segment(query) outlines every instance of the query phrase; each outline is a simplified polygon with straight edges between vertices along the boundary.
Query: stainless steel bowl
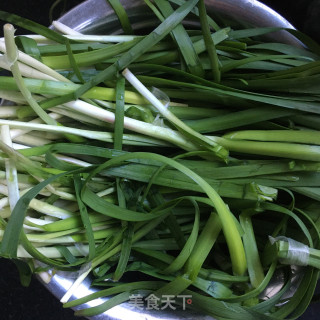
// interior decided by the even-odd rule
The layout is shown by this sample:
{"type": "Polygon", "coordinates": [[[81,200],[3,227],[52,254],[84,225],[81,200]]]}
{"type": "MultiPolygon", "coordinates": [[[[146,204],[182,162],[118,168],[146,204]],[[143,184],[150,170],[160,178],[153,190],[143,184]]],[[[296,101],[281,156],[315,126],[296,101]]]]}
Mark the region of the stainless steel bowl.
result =
{"type": "MultiPolygon", "coordinates": [[[[206,0],[208,13],[214,17],[218,16],[222,16],[229,21],[239,26],[254,27],[271,27],[294,28],[290,23],[277,13],[265,5],[256,0],[206,0]]],[[[83,33],[92,34],[114,34],[121,33],[121,27],[113,10],[106,0],[87,0],[70,11],[60,18],[59,21],[74,29],[83,33]]],[[[128,303],[124,303],[104,313],[91,318],[95,320],[120,319],[131,319],[135,320],[144,319],[152,320],[159,319],[188,319],[209,320],[214,318],[189,311],[180,310],[176,311],[169,309],[159,312],[155,310],[143,311],[133,307],[128,303]]],[[[121,0],[135,30],[149,29],[157,24],[157,18],[150,14],[146,14],[145,5],[143,0],[121,0]]],[[[59,272],[52,277],[50,282],[47,283],[46,275],[40,275],[39,278],[52,293],[59,299],[60,299],[69,288],[78,274],[72,274],[59,272]]],[[[275,40],[295,45],[300,47],[300,42],[286,31],[280,31],[272,34],[271,37],[275,40]]],[[[79,298],[96,291],[90,287],[90,279],[84,281],[71,299],[79,298]]],[[[87,306],[93,306],[101,303],[104,299],[99,299],[88,304],[87,306]]],[[[193,24],[192,20],[187,23],[193,24]]]]}

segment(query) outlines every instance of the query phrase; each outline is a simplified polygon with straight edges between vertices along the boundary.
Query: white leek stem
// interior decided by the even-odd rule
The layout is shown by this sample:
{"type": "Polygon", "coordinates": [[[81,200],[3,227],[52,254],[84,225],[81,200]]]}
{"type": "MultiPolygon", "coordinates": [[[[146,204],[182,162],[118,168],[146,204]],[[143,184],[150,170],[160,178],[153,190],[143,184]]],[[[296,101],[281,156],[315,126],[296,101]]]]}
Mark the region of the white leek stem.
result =
{"type": "Polygon", "coordinates": [[[20,107],[16,106],[7,106],[1,105],[0,108],[0,118],[4,119],[5,118],[10,118],[17,117],[17,111],[18,111],[20,107]]]}
{"type": "MultiPolygon", "coordinates": [[[[8,197],[3,197],[5,198],[1,198],[0,201],[0,206],[1,218],[2,216],[3,218],[2,213],[1,211],[6,207],[9,205],[9,201],[8,197]]],[[[9,217],[11,214],[11,210],[9,213],[9,217]]],[[[7,213],[6,214],[7,216],[7,213]]]]}
{"type": "Polygon", "coordinates": [[[44,138],[49,140],[53,140],[55,141],[60,139],[60,135],[58,134],[47,132],[43,133],[43,132],[34,131],[29,134],[29,135],[33,137],[39,137],[44,138]]]}
{"type": "Polygon", "coordinates": [[[43,232],[44,230],[39,227],[46,224],[52,223],[52,221],[48,221],[48,220],[34,218],[27,216],[26,216],[24,221],[23,228],[26,230],[36,231],[43,232]],[[32,226],[27,223],[29,223],[36,224],[32,226]],[[36,225],[40,226],[38,227],[34,226],[36,225]]]}
{"type": "MultiPolygon", "coordinates": [[[[14,208],[19,199],[19,194],[18,179],[17,170],[14,161],[11,159],[5,159],[6,177],[7,184],[8,190],[8,195],[11,212],[14,208]]],[[[12,142],[10,134],[10,130],[9,126],[5,125],[1,127],[1,137],[2,141],[10,147],[12,148],[12,142]]]]}
{"type": "MultiPolygon", "coordinates": [[[[0,203],[0,207],[1,208],[0,213],[0,217],[4,219],[6,219],[10,217],[11,215],[11,211],[9,207],[4,207],[2,208],[0,203]]],[[[0,199],[0,202],[1,202],[2,199],[0,199]]]]}
{"type": "Polygon", "coordinates": [[[63,155],[56,154],[55,157],[60,160],[65,161],[65,162],[77,165],[81,167],[88,167],[92,165],[93,164],[84,161],[67,156],[63,155]]]}
{"type": "MultiPolygon", "coordinates": [[[[18,51],[18,60],[23,63],[32,67],[60,81],[68,82],[72,82],[60,74],[44,64],[38,60],[28,55],[21,51],[18,51]]],[[[0,51],[6,54],[7,50],[4,40],[0,40],[0,51]]]]}
{"type": "MultiPolygon", "coordinates": [[[[77,112],[73,112],[72,110],[68,110],[62,106],[57,106],[49,109],[52,111],[58,114],[63,115],[71,119],[97,126],[104,127],[105,127],[105,122],[101,121],[97,119],[91,118],[93,117],[88,117],[84,115],[77,112]]],[[[1,107],[0,109],[1,111],[1,107]]]]}
{"type": "Polygon", "coordinates": [[[42,146],[48,144],[49,144],[53,141],[44,138],[38,137],[33,136],[25,134],[18,137],[14,138],[14,141],[32,147],[42,146]]]}
{"type": "Polygon", "coordinates": [[[97,193],[97,196],[100,197],[101,197],[111,194],[117,190],[113,187],[111,187],[109,188],[104,190],[97,193]]]}
{"type": "Polygon", "coordinates": [[[14,91],[0,90],[0,98],[19,104],[25,104],[26,101],[24,97],[20,92],[14,91]]]}
{"type": "MultiPolygon", "coordinates": [[[[54,247],[38,247],[37,250],[41,253],[45,255],[46,257],[54,259],[55,258],[61,258],[62,256],[58,249],[57,249],[54,247]]],[[[33,258],[22,246],[18,246],[17,255],[18,258],[33,258]]],[[[70,246],[66,248],[75,256],[82,256],[83,254],[77,248],[73,246],[70,246]]]]}
{"type": "MultiPolygon", "coordinates": [[[[72,29],[70,29],[77,33],[78,34],[64,34],[63,36],[71,40],[74,40],[84,42],[90,42],[111,43],[116,43],[132,41],[133,40],[140,37],[141,39],[141,36],[126,35],[90,35],[82,34],[72,29]]],[[[42,44],[51,44],[55,43],[55,42],[43,36],[30,34],[31,35],[23,35],[36,41],[37,43],[42,44]]],[[[0,38],[0,41],[4,39],[0,38]]],[[[57,22],[52,22],[55,23],[57,22]]]]}
{"type": "Polygon", "coordinates": [[[55,29],[60,32],[67,35],[81,35],[81,33],[71,28],[59,21],[53,21],[52,24],[55,29]]]}
{"type": "Polygon", "coordinates": [[[73,194],[63,191],[56,189],[53,187],[49,185],[46,188],[53,194],[57,195],[58,196],[62,199],[66,200],[75,201],[76,199],[76,198],[73,194]]]}
{"type": "MultiPolygon", "coordinates": [[[[0,194],[7,196],[9,195],[8,187],[6,185],[0,184],[0,194]]],[[[20,196],[21,196],[31,189],[34,186],[27,186],[27,188],[26,188],[21,191],[20,192],[20,196]]],[[[44,196],[50,196],[51,194],[47,192],[43,191],[42,190],[39,194],[43,195],[44,196]]],[[[0,199],[2,200],[5,198],[0,199]]]]}
{"type": "MultiPolygon", "coordinates": [[[[31,131],[33,130],[26,130],[16,129],[12,129],[11,131],[11,135],[12,139],[14,139],[31,131]]],[[[62,116],[58,114],[54,113],[51,113],[49,114],[51,118],[57,120],[61,118],[62,116]]],[[[27,122],[30,123],[43,123],[42,119],[41,118],[37,118],[27,122]]]]}
{"type": "Polygon", "coordinates": [[[66,210],[53,205],[51,205],[43,201],[41,201],[37,199],[32,199],[29,205],[29,207],[33,209],[38,212],[60,219],[64,219],[75,216],[75,214],[66,210]]]}
{"type": "MultiPolygon", "coordinates": [[[[45,73],[27,65],[23,63],[19,62],[18,61],[18,65],[21,73],[24,77],[39,79],[48,80],[58,80],[52,76],[45,73]]],[[[2,58],[5,56],[0,55],[0,68],[10,71],[10,66],[9,62],[5,59],[2,58]]]]}
{"type": "Polygon", "coordinates": [[[108,142],[113,142],[112,134],[107,132],[92,131],[88,130],[70,128],[70,127],[50,125],[44,124],[31,123],[27,123],[16,121],[4,120],[0,119],[0,125],[8,124],[10,127],[24,129],[43,131],[53,132],[63,134],[74,134],[91,139],[95,139],[108,142]]]}
{"type": "Polygon", "coordinates": [[[126,42],[131,41],[138,38],[141,38],[141,36],[121,35],[105,35],[107,36],[101,35],[103,36],[97,35],[85,35],[82,34],[78,35],[64,35],[69,39],[79,41],[107,43],[115,43],[126,42]]]}
{"type": "MultiPolygon", "coordinates": [[[[90,139],[108,142],[113,142],[113,133],[97,131],[93,131],[73,128],[62,126],[57,126],[42,124],[35,124],[25,123],[20,121],[16,121],[4,120],[0,119],[0,125],[6,124],[14,128],[27,129],[34,130],[51,132],[63,134],[72,134],[90,139]]],[[[134,135],[126,134],[124,137],[125,143],[129,145],[153,145],[164,146],[168,145],[164,142],[151,139],[153,138],[149,138],[134,135]]],[[[171,141],[182,144],[181,139],[178,140],[179,134],[172,130],[166,129],[166,131],[161,133],[160,137],[164,140],[171,141]],[[173,135],[166,137],[164,133],[171,134],[171,130],[173,135]]],[[[194,145],[186,141],[184,145],[187,150],[187,146],[188,147],[195,149],[194,145]]],[[[152,128],[153,127],[159,128],[159,130],[164,130],[165,128],[156,127],[150,124],[145,124],[152,128]]],[[[144,124],[141,120],[136,122],[144,124]]],[[[152,137],[152,132],[148,134],[152,137]]],[[[138,128],[136,131],[139,132],[138,128]]]]}
{"type": "Polygon", "coordinates": [[[13,143],[13,148],[14,150],[27,149],[31,147],[29,146],[18,143],[13,143]]]}
{"type": "MultiPolygon", "coordinates": [[[[170,129],[157,126],[134,119],[126,117],[124,117],[124,127],[135,132],[139,133],[163,140],[170,142],[179,146],[187,150],[197,150],[197,147],[180,133],[176,131],[170,129]]],[[[115,119],[115,115],[113,112],[107,111],[81,100],[73,101],[64,104],[69,108],[97,119],[110,123],[114,123],[115,119]]]]}
{"type": "MultiPolygon", "coordinates": [[[[56,44],[56,42],[45,37],[40,35],[34,34],[30,34],[28,35],[24,35],[24,37],[27,37],[34,40],[39,44],[56,44]]],[[[4,41],[4,39],[2,36],[0,39],[0,43],[2,41],[4,41]]]]}
{"type": "MultiPolygon", "coordinates": [[[[37,225],[42,226],[47,224],[52,223],[52,221],[41,219],[30,217],[31,216],[26,216],[25,220],[26,224],[28,222],[30,222],[37,225]]],[[[43,231],[42,229],[41,231],[43,231]]]]}
{"type": "Polygon", "coordinates": [[[79,276],[69,289],[67,291],[60,301],[62,303],[66,303],[71,297],[85,279],[88,276],[92,269],[92,267],[86,268],[83,270],[80,274],[79,276]]]}
{"type": "MultiPolygon", "coordinates": [[[[64,219],[70,217],[75,215],[72,211],[60,208],[46,203],[46,202],[35,199],[32,199],[29,205],[29,207],[37,211],[49,216],[61,219],[64,219]]],[[[50,196],[51,194],[55,194],[59,196],[63,199],[71,201],[75,201],[76,199],[74,195],[70,193],[60,190],[55,189],[51,185],[50,189],[50,193],[44,190],[39,193],[45,196],[50,196]]],[[[0,200],[0,209],[4,208],[4,207],[9,205],[9,197],[5,197],[0,200]]],[[[9,195],[8,191],[8,187],[0,184],[0,194],[7,196],[9,195]]],[[[20,192],[19,197],[26,193],[31,188],[27,188],[20,192]]]]}

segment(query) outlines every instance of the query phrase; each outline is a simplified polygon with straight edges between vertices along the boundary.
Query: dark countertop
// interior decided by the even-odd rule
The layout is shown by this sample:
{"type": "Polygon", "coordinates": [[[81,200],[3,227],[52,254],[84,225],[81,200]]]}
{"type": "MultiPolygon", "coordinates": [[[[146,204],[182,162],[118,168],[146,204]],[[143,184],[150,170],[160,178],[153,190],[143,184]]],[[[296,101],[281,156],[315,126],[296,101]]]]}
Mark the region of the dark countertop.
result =
{"type": "MultiPolygon", "coordinates": [[[[42,284],[35,279],[31,283],[31,285],[27,288],[21,286],[15,265],[11,262],[0,258],[0,319],[25,320],[71,320],[73,319],[84,320],[84,318],[75,317],[72,310],[63,309],[59,301],[52,296],[50,292],[45,289],[42,284]]],[[[275,0],[263,0],[263,2],[273,8],[287,19],[297,28],[308,34],[320,42],[320,25],[319,21],[320,13],[320,0],[283,0],[279,1],[275,0]]],[[[59,2],[54,0],[2,0],[0,3],[0,9],[20,15],[36,21],[45,25],[49,25],[49,9],[56,1],[57,5],[53,11],[53,18],[56,19],[64,12],[83,1],[80,0],[63,0],[59,2]]],[[[312,304],[304,315],[300,320],[314,320],[319,319],[320,301],[312,304]]]]}
{"type": "Polygon", "coordinates": [[[74,319],[83,320],[86,318],[75,317],[72,310],[62,308],[62,304],[35,278],[32,279],[30,286],[26,288],[21,285],[16,267],[11,261],[0,258],[0,307],[1,311],[0,315],[0,319],[13,320],[70,320],[74,319]]]}

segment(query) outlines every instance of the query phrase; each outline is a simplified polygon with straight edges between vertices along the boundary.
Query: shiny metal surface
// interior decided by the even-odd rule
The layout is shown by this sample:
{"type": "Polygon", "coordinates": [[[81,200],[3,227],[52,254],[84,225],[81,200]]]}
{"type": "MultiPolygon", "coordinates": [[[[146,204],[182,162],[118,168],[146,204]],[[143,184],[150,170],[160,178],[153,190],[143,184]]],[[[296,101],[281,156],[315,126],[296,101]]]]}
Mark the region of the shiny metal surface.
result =
{"type": "MultiPolygon", "coordinates": [[[[267,26],[287,28],[294,28],[291,24],[273,10],[258,1],[252,0],[207,0],[208,13],[214,17],[220,15],[238,25],[247,26],[263,27],[267,26]]],[[[59,19],[63,23],[76,30],[85,33],[99,34],[104,33],[121,33],[121,28],[115,15],[113,10],[105,0],[87,0],[76,7],[59,19]]],[[[185,319],[212,320],[213,318],[188,311],[167,309],[163,311],[159,312],[155,310],[140,310],[131,306],[128,302],[115,307],[101,315],[90,318],[96,320],[133,319],[131,320],[185,319]]],[[[157,23],[157,19],[150,14],[146,15],[145,5],[143,0],[121,0],[129,16],[131,22],[135,30],[150,28],[157,23]]],[[[46,282],[45,276],[39,277],[50,291],[59,299],[60,299],[72,284],[77,274],[58,273],[54,275],[49,283],[46,282]]],[[[282,42],[300,45],[298,41],[286,31],[283,31],[272,34],[273,38],[282,42]]],[[[72,299],[79,298],[95,291],[90,287],[90,281],[88,278],[77,290],[72,299]]],[[[101,303],[104,299],[99,299],[88,304],[87,306],[93,306],[101,303]]]]}
{"type": "MultiPolygon", "coordinates": [[[[212,317],[199,314],[194,311],[178,309],[174,310],[167,308],[163,311],[151,310],[141,310],[133,305],[129,303],[124,303],[117,306],[102,314],[87,319],[96,320],[163,320],[175,320],[179,319],[184,320],[214,320],[212,317]]],[[[46,273],[38,275],[38,278],[54,296],[60,299],[71,286],[73,282],[77,277],[78,273],[57,272],[52,278],[46,273]],[[48,283],[48,278],[52,280],[48,283]]],[[[74,295],[72,296],[71,300],[85,296],[96,291],[96,290],[90,287],[90,279],[86,279],[79,287],[74,295]]],[[[85,307],[92,307],[102,303],[107,299],[100,298],[86,304],[85,307]]],[[[80,307],[83,308],[84,304],[80,307]]]]}
{"type": "MultiPolygon", "coordinates": [[[[248,27],[277,27],[293,29],[294,28],[289,22],[276,12],[259,1],[253,0],[206,0],[208,14],[214,17],[221,16],[230,20],[231,25],[240,25],[248,27]]],[[[105,0],[88,0],[71,10],[60,19],[61,22],[76,30],[87,34],[92,33],[99,34],[108,30],[108,33],[121,33],[121,28],[112,8],[105,0]]],[[[146,15],[145,12],[150,12],[142,0],[122,0],[121,2],[129,16],[134,29],[137,30],[144,28],[149,28],[157,24],[157,19],[151,14],[146,15]]],[[[299,41],[286,31],[281,31],[271,36],[282,42],[300,45],[299,41]]]]}

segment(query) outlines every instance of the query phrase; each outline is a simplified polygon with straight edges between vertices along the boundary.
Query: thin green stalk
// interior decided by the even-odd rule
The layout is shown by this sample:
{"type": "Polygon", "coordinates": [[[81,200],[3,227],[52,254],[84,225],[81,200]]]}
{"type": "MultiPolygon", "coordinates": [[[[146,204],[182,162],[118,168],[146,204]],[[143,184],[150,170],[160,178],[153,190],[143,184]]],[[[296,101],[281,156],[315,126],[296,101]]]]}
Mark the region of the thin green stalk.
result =
{"type": "Polygon", "coordinates": [[[219,83],[221,79],[219,61],[214,42],[213,41],[211,36],[210,29],[207,16],[205,3],[204,0],[199,0],[198,6],[199,10],[199,14],[201,26],[202,31],[204,40],[207,50],[210,61],[212,71],[213,79],[215,82],[219,83]]]}
{"type": "Polygon", "coordinates": [[[248,265],[248,271],[250,279],[251,285],[255,288],[259,287],[265,277],[259,255],[256,241],[253,227],[250,214],[249,212],[245,212],[240,215],[240,223],[242,227],[244,232],[243,237],[244,246],[248,265]]]}
{"type": "Polygon", "coordinates": [[[95,247],[96,247],[94,235],[91,223],[89,217],[87,209],[80,197],[80,191],[82,187],[82,183],[80,175],[75,174],[74,177],[74,185],[76,196],[77,201],[83,226],[85,230],[86,239],[87,239],[89,246],[89,250],[88,261],[91,261],[94,257],[96,253],[96,251],[95,247]]]}
{"type": "Polygon", "coordinates": [[[262,142],[242,140],[238,140],[226,139],[218,137],[210,137],[218,143],[229,150],[235,152],[251,154],[263,155],[295,159],[310,161],[320,162],[320,147],[318,146],[303,144],[292,143],[278,142],[262,142]]]}
{"type": "Polygon", "coordinates": [[[65,43],[65,38],[60,34],[50,29],[30,20],[21,17],[14,14],[3,11],[0,11],[0,19],[29,30],[37,34],[39,34],[47,38],[57,42],[60,43],[65,43]]]}
{"type": "Polygon", "coordinates": [[[117,16],[124,32],[124,34],[133,34],[133,30],[131,25],[127,14],[124,8],[119,0],[107,0],[107,2],[111,5],[117,16]]]}
{"type": "Polygon", "coordinates": [[[318,130],[320,127],[320,117],[315,115],[299,115],[291,117],[291,120],[295,122],[294,123],[308,127],[308,128],[318,130]]]}
{"type": "Polygon", "coordinates": [[[309,144],[320,145],[320,136],[319,131],[307,130],[248,130],[244,131],[231,132],[223,136],[223,137],[228,139],[239,140],[268,141],[290,142],[294,143],[309,144]]]}
{"type": "Polygon", "coordinates": [[[123,275],[126,269],[128,261],[129,261],[134,234],[134,226],[132,223],[128,223],[126,227],[126,229],[123,234],[123,240],[122,242],[120,255],[118,264],[113,276],[113,280],[115,281],[119,281],[119,280],[123,275]]]}
{"type": "Polygon", "coordinates": [[[123,77],[119,77],[117,82],[116,89],[116,104],[114,130],[114,148],[117,149],[121,150],[122,148],[123,133],[124,119],[124,114],[125,92],[125,80],[123,77]]]}
{"type": "MultiPolygon", "coordinates": [[[[123,53],[129,50],[141,41],[139,37],[132,40],[112,45],[105,48],[99,49],[92,51],[74,54],[74,59],[78,67],[84,67],[89,66],[96,63],[102,62],[108,59],[123,53]]],[[[44,64],[50,68],[55,69],[67,69],[72,67],[67,55],[58,55],[56,56],[43,56],[42,60],[44,64]]]]}
{"type": "Polygon", "coordinates": [[[189,237],[186,242],[184,246],[177,257],[171,263],[167,268],[163,270],[163,273],[168,274],[172,274],[176,272],[183,267],[186,262],[190,256],[195,245],[198,237],[199,227],[200,217],[200,213],[199,208],[196,202],[192,199],[191,199],[195,208],[195,218],[192,230],[189,237]]]}
{"type": "Polygon", "coordinates": [[[159,9],[149,0],[144,0],[144,1],[153,12],[158,19],[162,22],[164,21],[164,18],[159,9]]]}
{"type": "MultiPolygon", "coordinates": [[[[211,28],[212,28],[216,31],[220,30],[220,28],[216,22],[209,16],[207,16],[208,22],[211,28]]],[[[178,5],[181,5],[186,2],[183,0],[169,0],[169,1],[178,5]]],[[[199,16],[199,11],[197,7],[195,7],[191,12],[197,16],[199,16]]]]}
{"type": "MultiPolygon", "coordinates": [[[[125,93],[125,78],[119,75],[116,86],[116,107],[115,114],[114,145],[114,149],[118,150],[122,150],[123,133],[124,123],[124,115],[125,93]]],[[[118,281],[123,275],[126,269],[130,256],[133,236],[134,234],[134,225],[123,220],[122,224],[124,229],[125,229],[123,233],[122,248],[117,266],[113,276],[114,281],[118,281]]],[[[117,194],[119,207],[126,208],[126,200],[124,192],[121,187],[120,180],[117,176],[116,181],[117,194]]]]}
{"type": "MultiPolygon", "coordinates": [[[[185,123],[195,130],[201,133],[211,133],[215,132],[239,127],[264,121],[280,118],[292,115],[297,113],[293,110],[285,109],[269,106],[267,107],[262,107],[252,108],[244,110],[231,112],[224,115],[211,117],[204,117],[203,119],[189,120],[185,121],[185,123]]],[[[286,131],[282,130],[280,135],[286,131]]],[[[230,134],[224,136],[228,138],[230,134]]],[[[259,140],[254,138],[252,139],[259,140]]]]}
{"type": "Polygon", "coordinates": [[[191,254],[186,264],[185,268],[185,272],[192,281],[194,281],[198,275],[202,266],[213,246],[216,241],[219,234],[221,230],[221,223],[219,217],[215,213],[211,213],[209,217],[204,228],[199,236],[191,254]]]}
{"type": "Polygon", "coordinates": [[[154,293],[155,296],[160,298],[166,295],[175,297],[188,288],[192,283],[192,281],[183,275],[179,275],[173,280],[157,290],[154,293]]]}

